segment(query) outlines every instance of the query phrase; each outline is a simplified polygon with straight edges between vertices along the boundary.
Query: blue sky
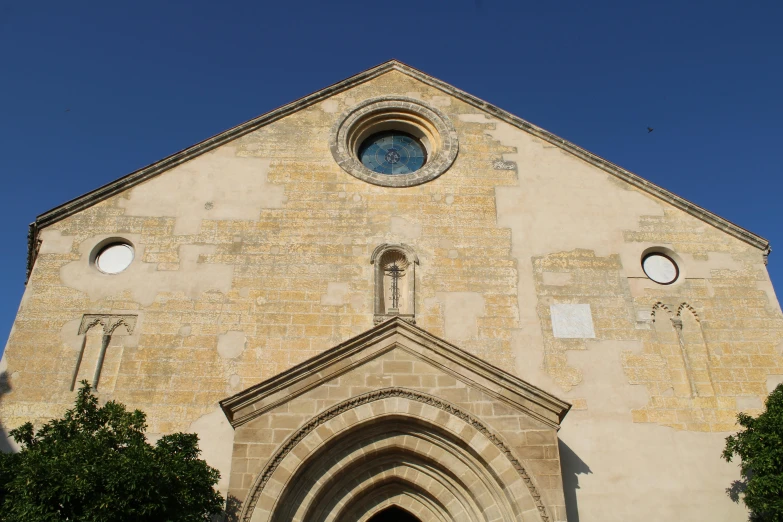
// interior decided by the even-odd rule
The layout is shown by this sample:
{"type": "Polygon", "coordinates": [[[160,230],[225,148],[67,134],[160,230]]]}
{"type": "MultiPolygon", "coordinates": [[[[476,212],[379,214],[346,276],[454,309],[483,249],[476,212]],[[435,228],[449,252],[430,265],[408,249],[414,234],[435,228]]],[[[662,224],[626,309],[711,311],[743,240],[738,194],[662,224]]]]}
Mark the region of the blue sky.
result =
{"type": "Polygon", "coordinates": [[[6,339],[24,289],[27,226],[39,213],[244,121],[391,58],[397,58],[580,145],[770,240],[780,251],[770,256],[769,272],[779,287],[783,278],[783,246],[780,151],[783,83],[783,1],[727,2],[529,2],[506,0],[419,0],[392,3],[363,1],[193,2],[0,2],[0,221],[4,254],[0,259],[0,337],[6,339]]]}

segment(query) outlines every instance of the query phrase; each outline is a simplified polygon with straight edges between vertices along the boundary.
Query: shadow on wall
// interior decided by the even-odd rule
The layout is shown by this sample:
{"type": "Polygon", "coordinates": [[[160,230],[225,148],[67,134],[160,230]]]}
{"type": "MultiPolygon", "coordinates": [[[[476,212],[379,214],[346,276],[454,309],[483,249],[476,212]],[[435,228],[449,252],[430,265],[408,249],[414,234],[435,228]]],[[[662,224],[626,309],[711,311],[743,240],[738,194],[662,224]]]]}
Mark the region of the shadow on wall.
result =
{"type": "MultiPolygon", "coordinates": [[[[15,447],[10,440],[1,422],[0,423],[0,452],[8,453],[16,450],[15,447]]],[[[11,387],[9,381],[7,372],[3,371],[0,375],[0,403],[2,403],[2,397],[11,391],[11,387]]]]}
{"type": "Polygon", "coordinates": [[[216,518],[216,522],[238,522],[241,509],[241,501],[236,497],[228,493],[226,503],[225,512],[221,520],[216,518]]]}
{"type": "Polygon", "coordinates": [[[561,440],[558,441],[560,457],[567,517],[568,522],[579,522],[579,516],[576,489],[579,489],[579,482],[578,475],[592,473],[588,465],[577,456],[570,447],[561,440]]]}
{"type": "MultiPolygon", "coordinates": [[[[753,477],[750,471],[747,477],[736,480],[733,481],[730,487],[726,488],[725,492],[733,502],[739,504],[741,501],[741,496],[746,492],[748,485],[748,480],[753,477]]],[[[750,520],[754,520],[751,515],[750,520]]]]}

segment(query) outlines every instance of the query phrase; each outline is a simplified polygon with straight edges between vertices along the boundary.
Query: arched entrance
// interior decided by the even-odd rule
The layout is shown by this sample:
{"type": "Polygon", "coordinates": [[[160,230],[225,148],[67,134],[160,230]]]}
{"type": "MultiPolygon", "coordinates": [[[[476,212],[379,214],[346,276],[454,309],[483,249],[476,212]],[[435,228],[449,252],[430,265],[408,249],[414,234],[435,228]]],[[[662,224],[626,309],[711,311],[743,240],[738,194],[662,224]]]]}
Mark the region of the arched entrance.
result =
{"type": "Polygon", "coordinates": [[[396,506],[392,506],[379,512],[371,517],[367,522],[421,522],[419,519],[412,515],[407,511],[396,506]]]}
{"type": "Polygon", "coordinates": [[[564,513],[556,430],[570,405],[470,355],[397,317],[284,373],[220,402],[236,431],[229,493],[242,501],[238,519],[242,522],[372,522],[407,512],[416,522],[564,522],[564,513]]]}
{"type": "Polygon", "coordinates": [[[250,522],[280,521],[291,522],[370,522],[405,511],[418,522],[488,522],[497,520],[548,519],[530,477],[502,443],[474,417],[433,397],[401,389],[388,389],[352,399],[329,410],[321,423],[313,423],[296,433],[260,475],[241,518],[250,522]]]}

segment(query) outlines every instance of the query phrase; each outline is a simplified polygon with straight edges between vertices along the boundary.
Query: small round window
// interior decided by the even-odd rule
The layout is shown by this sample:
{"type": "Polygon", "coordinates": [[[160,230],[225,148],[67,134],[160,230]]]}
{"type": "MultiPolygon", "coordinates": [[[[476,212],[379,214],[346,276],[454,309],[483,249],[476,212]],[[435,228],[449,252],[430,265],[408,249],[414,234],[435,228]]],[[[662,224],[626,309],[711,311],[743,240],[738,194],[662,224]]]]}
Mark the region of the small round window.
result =
{"type": "Polygon", "coordinates": [[[679,268],[674,260],[668,256],[660,253],[652,253],[644,257],[642,264],[643,269],[645,273],[649,278],[657,283],[665,285],[673,283],[679,278],[679,268]]]}
{"type": "Polygon", "coordinates": [[[100,250],[95,259],[95,265],[100,271],[109,274],[117,274],[128,268],[133,260],[134,256],[134,251],[132,245],[125,243],[111,243],[100,250]]]}
{"type": "Polygon", "coordinates": [[[391,175],[400,174],[408,174],[418,170],[425,164],[427,155],[425,147],[419,139],[407,133],[393,130],[378,133],[371,135],[361,144],[358,153],[361,163],[370,170],[378,173],[391,175]]]}

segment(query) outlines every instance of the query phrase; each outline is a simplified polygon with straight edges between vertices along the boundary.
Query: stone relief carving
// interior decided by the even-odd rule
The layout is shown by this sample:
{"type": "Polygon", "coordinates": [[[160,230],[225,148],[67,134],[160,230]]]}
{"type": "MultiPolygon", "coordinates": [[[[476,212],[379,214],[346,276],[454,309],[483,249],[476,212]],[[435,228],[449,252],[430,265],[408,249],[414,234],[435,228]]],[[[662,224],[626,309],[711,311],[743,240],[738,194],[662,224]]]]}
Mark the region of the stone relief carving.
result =
{"type": "Polygon", "coordinates": [[[71,379],[70,390],[74,391],[79,380],[80,373],[85,379],[89,370],[88,366],[95,365],[91,383],[92,387],[97,391],[104,360],[113,335],[132,335],[136,325],[138,316],[127,314],[85,314],[82,319],[77,335],[83,335],[81,346],[71,379]],[[93,327],[100,326],[102,332],[100,347],[88,345],[88,333],[93,327]],[[119,327],[124,326],[124,331],[119,327]]]}
{"type": "Polygon", "coordinates": [[[82,319],[79,329],[78,334],[83,335],[94,326],[101,324],[105,335],[113,335],[114,331],[120,326],[125,326],[127,331],[128,335],[132,335],[136,325],[138,315],[122,314],[123,315],[108,314],[85,314],[82,319]]]}

